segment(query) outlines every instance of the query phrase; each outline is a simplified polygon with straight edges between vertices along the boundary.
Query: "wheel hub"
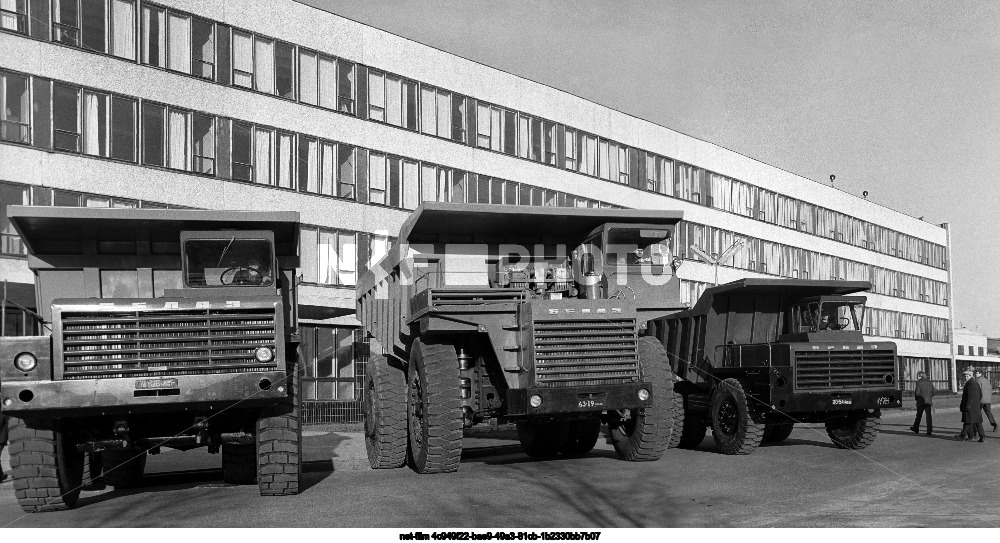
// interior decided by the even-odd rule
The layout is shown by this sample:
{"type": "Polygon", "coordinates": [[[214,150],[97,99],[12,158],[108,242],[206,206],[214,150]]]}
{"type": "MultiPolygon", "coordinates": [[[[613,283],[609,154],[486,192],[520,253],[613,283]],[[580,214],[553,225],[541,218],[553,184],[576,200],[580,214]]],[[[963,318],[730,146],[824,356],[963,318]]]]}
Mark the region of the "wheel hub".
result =
{"type": "Polygon", "coordinates": [[[415,429],[422,429],[424,424],[424,402],[423,393],[419,375],[415,372],[410,384],[410,395],[409,399],[410,411],[410,427],[416,431],[411,432],[417,442],[421,442],[423,432],[415,429]]]}
{"type": "Polygon", "coordinates": [[[718,421],[720,430],[726,435],[730,436],[735,434],[739,425],[738,416],[738,408],[732,400],[727,398],[720,407],[718,415],[718,421]]]}

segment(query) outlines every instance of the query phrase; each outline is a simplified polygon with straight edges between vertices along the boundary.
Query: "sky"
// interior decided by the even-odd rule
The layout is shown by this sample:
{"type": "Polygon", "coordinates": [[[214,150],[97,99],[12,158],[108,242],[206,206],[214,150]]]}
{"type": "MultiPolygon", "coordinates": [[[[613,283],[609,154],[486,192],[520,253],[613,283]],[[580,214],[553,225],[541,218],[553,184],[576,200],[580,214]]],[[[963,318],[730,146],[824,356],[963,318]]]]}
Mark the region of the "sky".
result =
{"type": "Polygon", "coordinates": [[[1000,266],[1000,2],[739,0],[597,2],[589,0],[454,0],[302,0],[308,4],[487,65],[540,82],[732,150],[815,181],[829,183],[830,174],[836,175],[835,187],[855,195],[868,191],[870,200],[935,224],[951,224],[954,322],[1000,338],[1000,288],[996,280],[1000,266]]]}

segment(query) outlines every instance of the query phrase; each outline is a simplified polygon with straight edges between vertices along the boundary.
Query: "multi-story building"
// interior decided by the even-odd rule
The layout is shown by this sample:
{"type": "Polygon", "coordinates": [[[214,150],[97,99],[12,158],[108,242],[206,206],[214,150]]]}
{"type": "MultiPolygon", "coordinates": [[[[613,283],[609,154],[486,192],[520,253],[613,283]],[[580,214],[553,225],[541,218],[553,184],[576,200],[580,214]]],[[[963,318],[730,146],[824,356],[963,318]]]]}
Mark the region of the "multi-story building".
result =
{"type": "MultiPolygon", "coordinates": [[[[690,247],[720,254],[738,239],[745,245],[718,273],[722,282],[745,276],[869,280],[874,286],[864,332],[871,338],[897,341],[906,375],[922,368],[942,383],[954,381],[950,350],[949,231],[709,143],[558,90],[290,0],[267,2],[168,0],[0,0],[0,238],[0,269],[11,301],[33,307],[32,278],[4,211],[9,204],[298,210],[305,225],[301,232],[303,348],[308,376],[303,387],[314,420],[356,416],[365,360],[364,340],[357,326],[352,287],[368,264],[379,258],[409,211],[425,200],[584,207],[612,206],[679,209],[686,215],[673,251],[686,261],[679,271],[689,301],[714,280],[714,268],[696,258],[690,247]]],[[[11,304],[8,325],[26,332],[22,312],[11,304]]]]}
{"type": "Polygon", "coordinates": [[[958,372],[970,367],[983,370],[984,374],[993,384],[994,389],[1000,388],[1000,354],[988,348],[990,340],[984,333],[968,328],[955,328],[952,333],[952,340],[956,363],[956,369],[957,387],[961,387],[964,383],[962,376],[958,372]]]}

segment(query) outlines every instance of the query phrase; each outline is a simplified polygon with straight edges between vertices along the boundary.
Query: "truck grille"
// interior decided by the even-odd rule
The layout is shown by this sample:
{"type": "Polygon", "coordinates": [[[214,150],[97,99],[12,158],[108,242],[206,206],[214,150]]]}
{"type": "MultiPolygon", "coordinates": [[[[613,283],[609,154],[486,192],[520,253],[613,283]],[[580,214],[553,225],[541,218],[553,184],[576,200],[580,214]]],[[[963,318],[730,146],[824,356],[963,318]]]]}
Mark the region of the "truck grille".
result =
{"type": "Polygon", "coordinates": [[[535,382],[536,386],[559,387],[617,384],[639,381],[640,377],[637,349],[637,338],[635,320],[630,318],[594,321],[580,320],[538,321],[533,322],[535,358],[535,382]]]}
{"type": "Polygon", "coordinates": [[[848,350],[796,351],[795,356],[795,388],[801,390],[833,390],[880,387],[896,387],[896,352],[890,349],[868,350],[864,349],[848,350]],[[886,375],[891,375],[894,380],[890,383],[885,382],[886,375]]]}
{"type": "Polygon", "coordinates": [[[275,370],[277,366],[275,311],[273,307],[264,308],[179,310],[175,311],[115,311],[89,312],[65,311],[61,313],[61,323],[63,379],[84,379],[234,373],[275,370]],[[268,364],[255,360],[254,351],[262,346],[270,347],[275,355],[268,364]]]}

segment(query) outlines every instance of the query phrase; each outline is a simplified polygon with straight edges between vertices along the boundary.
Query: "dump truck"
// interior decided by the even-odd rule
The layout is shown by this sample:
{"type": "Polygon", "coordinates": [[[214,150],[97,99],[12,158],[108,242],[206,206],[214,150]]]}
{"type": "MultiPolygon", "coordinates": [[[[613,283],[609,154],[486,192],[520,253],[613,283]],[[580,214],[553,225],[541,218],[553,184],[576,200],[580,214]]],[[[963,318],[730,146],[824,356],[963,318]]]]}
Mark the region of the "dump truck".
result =
{"type": "Polygon", "coordinates": [[[664,343],[673,370],[682,378],[675,386],[685,405],[685,418],[679,448],[695,448],[702,442],[710,426],[717,446],[726,454],[751,454],[763,441],[778,442],[785,440],[797,422],[824,423],[830,439],[838,448],[862,449],[872,444],[878,435],[882,409],[900,407],[902,402],[895,343],[884,340],[866,341],[862,335],[867,297],[855,293],[871,290],[867,281],[843,281],[749,278],[706,289],[693,308],[664,317],[652,324],[653,333],[664,343]]]}
{"type": "Polygon", "coordinates": [[[604,421],[618,456],[629,461],[656,460],[680,438],[681,406],[673,390],[674,376],[661,343],[646,333],[646,322],[683,308],[672,250],[673,232],[681,212],[613,209],[576,209],[468,204],[424,203],[406,220],[387,255],[359,279],[357,290],[358,315],[372,346],[364,387],[365,437],[372,468],[398,468],[408,460],[418,473],[440,473],[459,469],[464,428],[483,422],[514,423],[524,452],[537,457],[586,454],[596,445],[604,421]]]}
{"type": "Polygon", "coordinates": [[[0,395],[3,413],[11,416],[9,437],[13,484],[19,505],[28,512],[74,508],[84,481],[85,458],[89,476],[122,488],[139,483],[148,453],[157,454],[162,446],[183,450],[206,446],[211,453],[221,452],[223,476],[228,483],[258,484],[261,495],[297,494],[301,469],[301,431],[298,417],[296,280],[299,226],[298,213],[183,210],[9,207],[9,217],[26,248],[28,266],[34,273],[38,313],[45,335],[0,338],[0,395]]]}

